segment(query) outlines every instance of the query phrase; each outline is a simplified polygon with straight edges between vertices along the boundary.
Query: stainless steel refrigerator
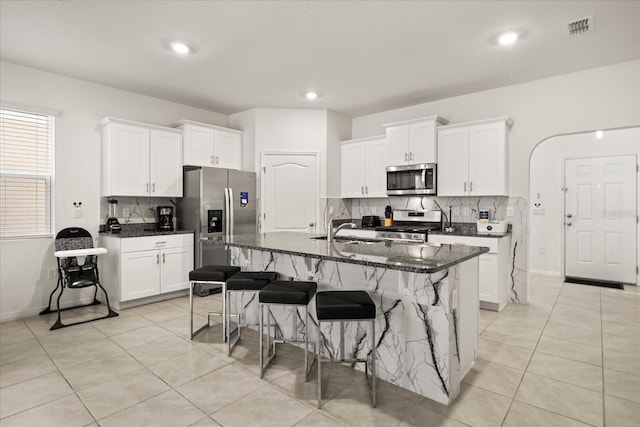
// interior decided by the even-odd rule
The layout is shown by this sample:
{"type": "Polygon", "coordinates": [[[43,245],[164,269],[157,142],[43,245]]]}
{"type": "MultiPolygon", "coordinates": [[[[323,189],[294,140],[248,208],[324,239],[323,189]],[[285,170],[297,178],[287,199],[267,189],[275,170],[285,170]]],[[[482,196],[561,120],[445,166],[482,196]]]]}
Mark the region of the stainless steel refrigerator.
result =
{"type": "Polygon", "coordinates": [[[182,229],[191,229],[195,230],[194,242],[195,246],[194,256],[195,268],[207,265],[229,265],[229,254],[223,245],[219,243],[223,237],[235,234],[252,234],[257,232],[256,219],[256,174],[252,172],[247,172],[230,169],[226,169],[202,167],[184,167],[183,198],[179,200],[177,210],[178,227],[182,229]]]}

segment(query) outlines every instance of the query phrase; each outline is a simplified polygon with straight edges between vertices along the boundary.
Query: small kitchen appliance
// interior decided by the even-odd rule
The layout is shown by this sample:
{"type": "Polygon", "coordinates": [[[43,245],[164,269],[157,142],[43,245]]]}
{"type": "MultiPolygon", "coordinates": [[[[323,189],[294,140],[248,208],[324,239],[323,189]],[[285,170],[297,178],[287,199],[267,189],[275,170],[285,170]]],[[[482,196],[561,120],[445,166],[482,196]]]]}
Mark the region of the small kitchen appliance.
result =
{"type": "Polygon", "coordinates": [[[393,214],[392,209],[390,205],[389,205],[385,207],[385,216],[384,225],[385,227],[389,227],[393,225],[393,214]]]}
{"type": "Polygon", "coordinates": [[[157,223],[156,227],[158,231],[174,231],[173,222],[174,210],[173,206],[158,206],[157,209],[157,223]]]}
{"type": "Polygon", "coordinates": [[[369,216],[363,216],[362,219],[362,228],[373,228],[381,226],[382,224],[381,220],[379,216],[373,216],[367,215],[369,216]]]}
{"type": "Polygon", "coordinates": [[[106,230],[111,233],[115,234],[121,232],[121,226],[117,218],[117,209],[118,201],[114,199],[110,199],[108,202],[108,217],[106,223],[106,230]]]}
{"type": "Polygon", "coordinates": [[[434,163],[423,163],[423,164],[392,166],[386,167],[387,189],[386,194],[390,196],[397,195],[403,196],[410,195],[437,195],[437,165],[434,163]]]}
{"type": "Polygon", "coordinates": [[[507,231],[508,222],[503,220],[483,220],[477,220],[477,232],[483,234],[501,234],[507,231]]]}

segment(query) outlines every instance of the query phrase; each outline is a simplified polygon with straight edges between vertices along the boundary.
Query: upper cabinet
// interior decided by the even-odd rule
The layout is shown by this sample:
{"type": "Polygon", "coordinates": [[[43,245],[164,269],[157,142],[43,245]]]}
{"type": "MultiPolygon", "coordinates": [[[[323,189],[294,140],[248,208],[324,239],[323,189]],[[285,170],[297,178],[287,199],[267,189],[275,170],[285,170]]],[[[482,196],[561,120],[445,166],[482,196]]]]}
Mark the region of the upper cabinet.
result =
{"type": "Polygon", "coordinates": [[[513,122],[508,116],[492,119],[463,123],[440,127],[438,131],[438,196],[508,196],[508,140],[509,132],[513,122]]]}
{"type": "Polygon", "coordinates": [[[182,197],[182,134],[180,130],[108,117],[100,121],[102,129],[102,196],[138,196],[161,197],[182,197]]]}
{"type": "Polygon", "coordinates": [[[386,165],[387,145],[385,136],[371,137],[348,141],[344,141],[341,150],[341,196],[347,198],[386,197],[386,175],[385,171],[386,165]]]}
{"type": "Polygon", "coordinates": [[[184,130],[183,164],[193,166],[204,166],[235,169],[241,170],[242,138],[242,131],[215,126],[186,120],[182,120],[172,126],[184,130]]]}
{"type": "Polygon", "coordinates": [[[434,163],[437,161],[437,145],[436,141],[437,133],[437,128],[441,125],[445,125],[449,122],[442,117],[436,116],[410,120],[383,125],[386,129],[387,148],[388,152],[387,157],[386,166],[395,166],[407,164],[434,163]]]}

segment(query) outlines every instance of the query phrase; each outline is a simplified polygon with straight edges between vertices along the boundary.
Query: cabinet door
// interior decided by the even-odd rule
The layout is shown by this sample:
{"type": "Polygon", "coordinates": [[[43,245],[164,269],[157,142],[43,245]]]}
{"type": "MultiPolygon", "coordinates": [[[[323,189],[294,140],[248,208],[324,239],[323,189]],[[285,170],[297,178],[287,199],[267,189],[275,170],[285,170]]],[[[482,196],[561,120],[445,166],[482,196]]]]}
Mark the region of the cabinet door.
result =
{"type": "Polygon", "coordinates": [[[468,195],[468,166],[469,162],[468,145],[468,128],[456,128],[452,129],[444,130],[438,132],[438,173],[437,192],[438,196],[463,196],[468,195]]]}
{"type": "Polygon", "coordinates": [[[145,250],[147,251],[130,252],[121,254],[121,301],[126,301],[156,295],[160,292],[160,250],[145,250]]]}
{"type": "Polygon", "coordinates": [[[388,153],[386,166],[396,166],[406,164],[409,162],[409,127],[405,125],[402,126],[392,127],[386,129],[387,143],[387,147],[388,153]]]}
{"type": "Polygon", "coordinates": [[[475,196],[492,195],[507,195],[506,180],[506,132],[504,122],[469,126],[469,195],[475,196]]]}
{"type": "Polygon", "coordinates": [[[204,166],[214,166],[214,129],[189,125],[184,126],[184,138],[183,161],[183,165],[204,166]]]}
{"type": "Polygon", "coordinates": [[[495,303],[499,303],[498,294],[498,255],[494,254],[484,254],[479,257],[479,297],[480,301],[495,303]]]}
{"type": "Polygon", "coordinates": [[[364,197],[365,175],[365,146],[363,142],[358,143],[346,144],[342,146],[341,153],[341,195],[345,198],[355,198],[364,197]]]}
{"type": "Polygon", "coordinates": [[[110,195],[131,196],[148,196],[150,185],[149,178],[149,130],[144,128],[117,124],[113,124],[110,144],[112,144],[111,175],[112,185],[110,195]]]}
{"type": "Polygon", "coordinates": [[[386,197],[386,161],[387,147],[385,138],[374,141],[368,141],[365,145],[365,157],[366,161],[365,182],[365,197],[386,197]]]}
{"type": "Polygon", "coordinates": [[[241,170],[241,155],[242,135],[235,133],[215,130],[214,160],[214,167],[236,169],[241,170]]]}
{"type": "Polygon", "coordinates": [[[193,247],[178,247],[176,248],[169,248],[161,250],[161,265],[160,292],[165,293],[189,288],[189,273],[193,268],[193,247]]]}
{"type": "Polygon", "coordinates": [[[413,164],[424,163],[435,163],[437,160],[437,152],[435,132],[435,122],[429,121],[409,125],[409,144],[410,150],[409,162],[413,164]]]}
{"type": "Polygon", "coordinates": [[[180,134],[160,131],[151,131],[150,136],[150,168],[151,196],[158,197],[182,197],[182,137],[180,134]]]}

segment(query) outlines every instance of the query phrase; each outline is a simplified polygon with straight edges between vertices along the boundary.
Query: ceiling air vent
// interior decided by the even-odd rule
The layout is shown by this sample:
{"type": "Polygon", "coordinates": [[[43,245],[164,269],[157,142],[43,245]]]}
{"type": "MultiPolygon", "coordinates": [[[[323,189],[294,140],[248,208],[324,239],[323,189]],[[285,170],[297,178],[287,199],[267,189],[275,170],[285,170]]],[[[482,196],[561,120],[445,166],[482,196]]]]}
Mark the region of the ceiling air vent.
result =
{"type": "Polygon", "coordinates": [[[575,20],[567,24],[569,33],[571,35],[578,35],[586,32],[593,31],[594,27],[594,20],[593,16],[587,17],[575,20]]]}

